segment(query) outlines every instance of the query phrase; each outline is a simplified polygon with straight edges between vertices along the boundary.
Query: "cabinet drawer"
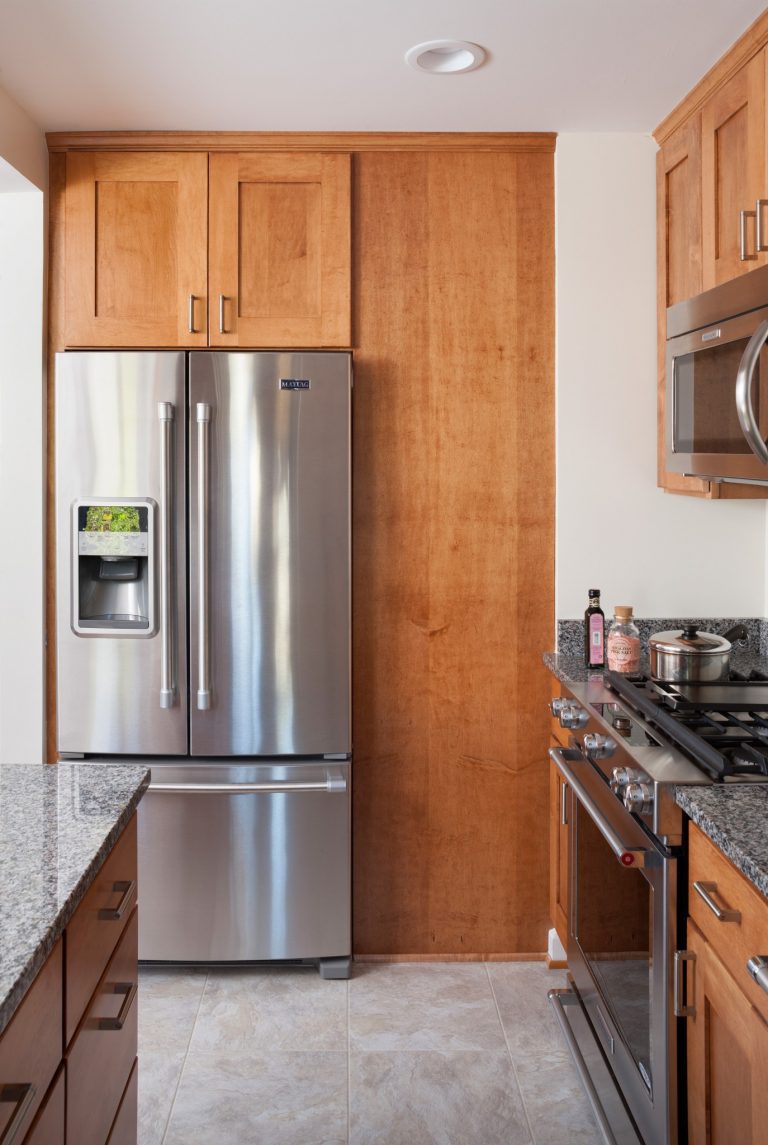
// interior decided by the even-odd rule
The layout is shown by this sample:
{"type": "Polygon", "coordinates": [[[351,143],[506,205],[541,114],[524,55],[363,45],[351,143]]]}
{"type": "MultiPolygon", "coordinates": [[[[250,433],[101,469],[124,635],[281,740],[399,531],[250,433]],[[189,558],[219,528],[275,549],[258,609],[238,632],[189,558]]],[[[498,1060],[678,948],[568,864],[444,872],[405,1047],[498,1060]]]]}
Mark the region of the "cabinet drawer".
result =
{"type": "Polygon", "coordinates": [[[110,1134],[106,1145],[136,1145],[138,1128],[138,1060],[136,1058],[110,1134]]]}
{"type": "Polygon", "coordinates": [[[43,1104],[28,1135],[24,1140],[24,1145],[61,1145],[65,1136],[65,1072],[63,1065],[56,1080],[49,1091],[43,1104]]]}
{"type": "Polygon", "coordinates": [[[21,1142],[44,1098],[61,1060],[62,1044],[62,945],[59,941],[19,1006],[12,1020],[0,1039],[0,1086],[4,1088],[0,1105],[0,1139],[5,1140],[10,1126],[16,1126],[6,1140],[21,1142]]]}
{"type": "Polygon", "coordinates": [[[136,901],[137,857],[136,819],[135,814],[100,870],[69,924],[66,931],[65,1016],[65,1045],[69,1044],[94,990],[125,928],[136,901]]]}
{"type": "Polygon", "coordinates": [[[768,955],[768,902],[692,822],[689,829],[690,850],[689,883],[689,916],[712,946],[741,989],[756,1009],[768,1020],[768,995],[753,981],[746,968],[747,961],[754,955],[768,955]],[[725,913],[725,917],[719,920],[713,908],[725,913]],[[708,905],[703,896],[707,897],[712,905],[708,905]]]}
{"type": "Polygon", "coordinates": [[[134,910],[116,950],[97,988],[76,1036],[67,1053],[67,1140],[82,1145],[104,1145],[116,1115],[137,1052],[137,999],[138,912],[134,910]]]}

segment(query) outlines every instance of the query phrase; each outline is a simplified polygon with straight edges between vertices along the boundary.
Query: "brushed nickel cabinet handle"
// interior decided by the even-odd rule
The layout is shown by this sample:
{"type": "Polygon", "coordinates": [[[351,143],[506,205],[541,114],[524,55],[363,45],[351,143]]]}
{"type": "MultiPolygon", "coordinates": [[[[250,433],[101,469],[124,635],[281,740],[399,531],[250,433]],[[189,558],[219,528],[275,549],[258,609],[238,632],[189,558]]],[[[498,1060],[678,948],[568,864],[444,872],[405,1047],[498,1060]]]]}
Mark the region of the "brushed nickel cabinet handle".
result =
{"type": "Polygon", "coordinates": [[[563,780],[561,784],[561,826],[568,826],[567,803],[568,784],[563,780]]]}
{"type": "Polygon", "coordinates": [[[223,294],[219,294],[219,330],[220,334],[225,334],[228,332],[225,328],[225,302],[229,299],[223,294]]]}
{"type": "Polygon", "coordinates": [[[0,1085],[0,1103],[14,1103],[16,1107],[5,1129],[0,1137],[0,1145],[13,1145],[36,1093],[36,1087],[31,1083],[0,1085]]]}
{"type": "Polygon", "coordinates": [[[705,904],[720,922],[741,922],[741,913],[738,911],[722,907],[717,904],[712,896],[717,892],[717,884],[713,882],[694,881],[693,886],[694,889],[705,904]]]}
{"type": "Polygon", "coordinates": [[[127,1016],[138,990],[138,982],[118,982],[113,985],[112,992],[117,995],[123,994],[125,996],[117,1016],[113,1018],[106,1017],[98,1019],[98,1029],[103,1030],[121,1030],[125,1023],[127,1016]]]}
{"type": "Polygon", "coordinates": [[[749,218],[756,219],[756,211],[741,210],[740,215],[740,227],[739,231],[740,251],[740,261],[748,261],[757,259],[757,253],[748,253],[747,244],[747,221],[749,218]]]}
{"type": "Polygon", "coordinates": [[[768,204],[768,199],[760,198],[756,200],[755,214],[756,218],[755,228],[756,236],[756,248],[757,252],[764,252],[768,251],[768,244],[764,243],[763,238],[763,227],[762,222],[763,214],[763,210],[768,204]]]}
{"type": "MultiPolygon", "coordinates": [[[[673,1011],[675,1017],[696,1017],[695,1005],[689,1004],[683,1004],[683,966],[685,962],[690,962],[693,974],[695,970],[696,956],[694,952],[685,950],[677,950],[674,955],[673,1011]]],[[[695,993],[693,987],[688,993],[689,997],[695,993]]]]}
{"type": "Polygon", "coordinates": [[[188,300],[188,333],[193,334],[199,333],[195,327],[194,318],[195,314],[194,307],[196,299],[195,295],[190,293],[188,300]]]}
{"type": "Polygon", "coordinates": [[[124,915],[127,909],[129,903],[136,890],[136,880],[129,881],[118,881],[113,883],[113,890],[116,892],[122,892],[120,900],[118,904],[115,908],[104,908],[99,910],[98,915],[99,920],[110,921],[119,921],[124,915]]]}
{"type": "Polygon", "coordinates": [[[747,969],[751,977],[762,990],[768,993],[768,955],[754,955],[747,961],[747,969]]]}

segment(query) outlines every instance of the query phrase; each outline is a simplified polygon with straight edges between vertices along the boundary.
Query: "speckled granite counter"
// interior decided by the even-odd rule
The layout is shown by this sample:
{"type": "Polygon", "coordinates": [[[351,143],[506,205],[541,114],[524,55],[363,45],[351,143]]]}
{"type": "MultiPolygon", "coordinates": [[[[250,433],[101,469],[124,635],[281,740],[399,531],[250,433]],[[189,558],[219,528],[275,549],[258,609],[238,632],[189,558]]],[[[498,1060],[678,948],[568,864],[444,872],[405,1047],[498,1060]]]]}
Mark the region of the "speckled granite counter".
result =
{"type": "MultiPolygon", "coordinates": [[[[554,675],[564,683],[585,683],[591,678],[601,679],[603,672],[589,669],[585,667],[582,655],[549,652],[545,652],[543,656],[544,663],[554,675]]],[[[768,676],[768,658],[757,652],[739,648],[734,648],[731,655],[731,669],[746,675],[753,670],[768,676]]],[[[641,657],[639,672],[648,672],[649,668],[647,657],[641,657]]]]}
{"type": "Polygon", "coordinates": [[[28,766],[0,765],[0,1034],[7,1024],[138,804],[149,781],[149,770],[142,766],[111,766],[87,763],[61,764],[54,766],[28,766]]]}
{"type": "Polygon", "coordinates": [[[707,787],[677,787],[676,801],[683,810],[761,893],[768,897],[768,784],[736,784],[707,787]]]}

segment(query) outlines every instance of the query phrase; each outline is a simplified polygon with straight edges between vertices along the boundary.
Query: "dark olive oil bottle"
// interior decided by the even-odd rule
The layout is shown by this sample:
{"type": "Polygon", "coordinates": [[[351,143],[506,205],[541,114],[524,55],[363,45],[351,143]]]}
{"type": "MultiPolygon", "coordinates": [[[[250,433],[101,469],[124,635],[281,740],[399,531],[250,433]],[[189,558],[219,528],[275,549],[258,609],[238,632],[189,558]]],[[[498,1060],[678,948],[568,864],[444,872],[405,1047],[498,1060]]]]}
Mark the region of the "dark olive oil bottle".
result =
{"type": "Polygon", "coordinates": [[[589,668],[599,669],[604,667],[605,659],[605,619],[603,611],[600,606],[600,589],[590,589],[588,594],[589,598],[589,603],[585,613],[584,625],[585,647],[585,665],[589,668]]]}

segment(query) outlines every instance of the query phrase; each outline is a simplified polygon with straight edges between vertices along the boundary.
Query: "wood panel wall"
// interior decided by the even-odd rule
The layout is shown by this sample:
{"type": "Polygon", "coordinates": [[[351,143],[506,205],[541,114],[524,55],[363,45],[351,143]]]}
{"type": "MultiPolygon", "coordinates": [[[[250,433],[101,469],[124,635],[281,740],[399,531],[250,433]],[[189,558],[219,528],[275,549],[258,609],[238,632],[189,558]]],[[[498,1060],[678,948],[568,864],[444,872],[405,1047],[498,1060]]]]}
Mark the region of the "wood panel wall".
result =
{"type": "Polygon", "coordinates": [[[433,153],[356,155],[354,216],[354,744],[354,948],[357,956],[500,956],[545,950],[547,923],[548,680],[540,655],[552,643],[554,539],[554,203],[552,154],[459,154],[433,153]]]}

